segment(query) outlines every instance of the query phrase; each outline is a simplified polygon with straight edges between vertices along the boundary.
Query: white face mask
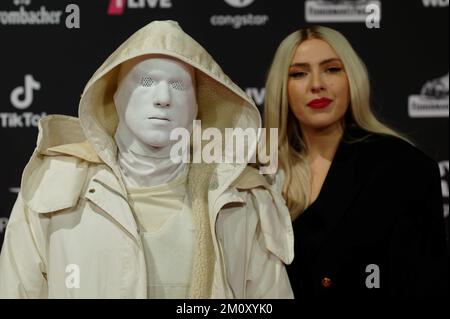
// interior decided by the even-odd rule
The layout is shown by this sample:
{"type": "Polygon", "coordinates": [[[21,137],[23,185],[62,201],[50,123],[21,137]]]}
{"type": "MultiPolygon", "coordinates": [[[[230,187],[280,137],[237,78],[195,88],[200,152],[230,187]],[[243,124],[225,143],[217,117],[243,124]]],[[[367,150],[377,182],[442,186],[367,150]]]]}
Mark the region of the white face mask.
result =
{"type": "Polygon", "coordinates": [[[194,68],[186,63],[174,59],[161,57],[154,57],[148,58],[144,56],[124,63],[120,68],[118,88],[114,96],[114,100],[119,118],[119,124],[115,135],[115,139],[119,150],[118,159],[126,185],[133,187],[142,187],[156,185],[170,181],[184,172],[186,167],[185,163],[174,163],[170,157],[170,148],[176,141],[170,141],[171,131],[176,128],[185,128],[191,132],[194,118],[196,118],[198,109],[196,98],[194,68]]]}
{"type": "MultiPolygon", "coordinates": [[[[170,141],[170,134],[173,129],[181,127],[192,131],[192,121],[196,118],[198,109],[194,81],[194,70],[192,66],[178,60],[167,58],[156,57],[146,59],[131,65],[126,63],[122,67],[121,74],[125,74],[119,84],[114,99],[120,122],[118,129],[122,139],[127,145],[130,150],[139,155],[150,156],[157,150],[163,148],[168,148],[177,141],[170,141]]],[[[164,155],[169,153],[165,150],[164,155]]]]}

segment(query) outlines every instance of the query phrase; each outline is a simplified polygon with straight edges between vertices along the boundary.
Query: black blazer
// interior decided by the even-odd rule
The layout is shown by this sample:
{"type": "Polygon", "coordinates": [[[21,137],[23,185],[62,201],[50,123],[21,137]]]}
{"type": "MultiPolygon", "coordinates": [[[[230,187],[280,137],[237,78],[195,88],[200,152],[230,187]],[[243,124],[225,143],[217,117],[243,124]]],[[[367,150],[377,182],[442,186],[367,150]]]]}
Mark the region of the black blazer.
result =
{"type": "Polygon", "coordinates": [[[408,143],[396,138],[368,133],[358,129],[348,129],[338,148],[317,200],[293,222],[295,241],[295,255],[293,263],[287,268],[295,298],[322,296],[346,297],[449,295],[448,263],[448,249],[445,237],[440,173],[437,164],[423,153],[408,143]],[[368,134],[365,140],[357,142],[346,142],[368,134]]]}

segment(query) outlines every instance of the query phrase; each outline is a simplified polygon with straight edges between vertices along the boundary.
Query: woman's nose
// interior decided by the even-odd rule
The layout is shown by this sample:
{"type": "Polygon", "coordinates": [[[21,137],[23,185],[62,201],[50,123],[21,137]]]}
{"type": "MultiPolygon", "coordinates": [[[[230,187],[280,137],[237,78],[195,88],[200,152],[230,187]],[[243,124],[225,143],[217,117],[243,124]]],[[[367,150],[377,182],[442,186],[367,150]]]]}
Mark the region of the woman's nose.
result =
{"type": "Polygon", "coordinates": [[[321,91],[325,90],[325,84],[320,74],[316,72],[313,72],[311,78],[311,90],[313,93],[317,93],[321,91]]]}

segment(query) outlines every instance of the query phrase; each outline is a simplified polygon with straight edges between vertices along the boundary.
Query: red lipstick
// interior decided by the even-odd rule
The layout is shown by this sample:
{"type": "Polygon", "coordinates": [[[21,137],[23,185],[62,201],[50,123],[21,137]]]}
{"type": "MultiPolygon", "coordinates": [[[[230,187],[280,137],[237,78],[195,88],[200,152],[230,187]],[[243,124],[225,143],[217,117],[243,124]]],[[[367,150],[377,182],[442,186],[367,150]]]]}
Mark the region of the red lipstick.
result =
{"type": "Polygon", "coordinates": [[[307,105],[308,106],[315,109],[319,109],[327,107],[332,101],[333,100],[324,97],[323,98],[315,99],[310,101],[307,105]]]}

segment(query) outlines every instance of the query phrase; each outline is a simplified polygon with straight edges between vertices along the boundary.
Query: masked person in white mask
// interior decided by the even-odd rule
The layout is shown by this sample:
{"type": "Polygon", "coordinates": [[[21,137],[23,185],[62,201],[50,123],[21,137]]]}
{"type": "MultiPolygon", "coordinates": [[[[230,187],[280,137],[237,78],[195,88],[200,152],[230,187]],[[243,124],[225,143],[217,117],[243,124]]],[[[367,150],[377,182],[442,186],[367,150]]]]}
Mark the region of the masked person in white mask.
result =
{"type": "Polygon", "coordinates": [[[170,138],[172,130],[178,128],[186,128],[190,133],[198,110],[194,82],[195,76],[193,67],[176,59],[163,56],[143,56],[122,64],[119,74],[118,88],[114,96],[114,100],[119,117],[119,123],[114,137],[118,147],[118,161],[122,174],[141,234],[147,268],[148,296],[154,298],[187,298],[192,266],[194,242],[192,221],[188,196],[187,181],[188,164],[183,162],[174,162],[170,155],[170,150],[174,143],[170,138]]]}
{"type": "MultiPolygon", "coordinates": [[[[285,267],[293,258],[293,236],[289,214],[276,183],[270,184],[253,168],[244,163],[192,163],[173,161],[170,151],[176,141],[170,139],[171,132],[178,127],[192,132],[193,119],[201,120],[202,128],[215,128],[222,133],[228,128],[257,129],[262,125],[259,113],[252,100],[227,77],[207,52],[173,21],[155,21],[134,34],[107,59],[87,84],[80,101],[79,118],[57,115],[47,117],[41,121],[37,147],[23,174],[21,189],[7,228],[0,258],[0,297],[15,298],[293,298],[285,267]]],[[[224,145],[222,150],[230,150],[229,145],[224,145]]]]}

